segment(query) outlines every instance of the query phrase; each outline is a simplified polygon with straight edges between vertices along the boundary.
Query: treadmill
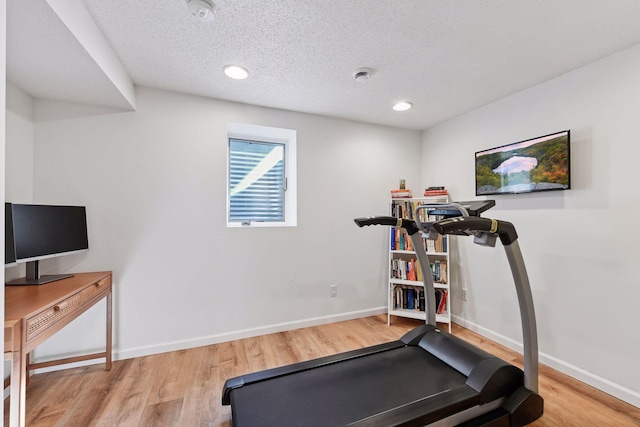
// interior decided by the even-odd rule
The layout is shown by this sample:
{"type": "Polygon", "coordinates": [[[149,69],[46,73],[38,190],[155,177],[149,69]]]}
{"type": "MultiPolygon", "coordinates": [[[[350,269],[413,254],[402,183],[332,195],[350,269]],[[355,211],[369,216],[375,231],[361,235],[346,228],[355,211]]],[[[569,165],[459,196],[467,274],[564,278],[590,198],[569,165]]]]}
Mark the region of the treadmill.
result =
{"type": "Polygon", "coordinates": [[[414,218],[420,218],[419,211],[425,209],[442,219],[435,222],[422,222],[385,216],[354,219],[358,226],[383,225],[405,228],[411,239],[421,268],[425,293],[426,324],[415,328],[396,341],[228,379],[223,388],[222,405],[231,405],[233,426],[246,427],[409,426],[520,426],[529,424],[543,414],[543,399],[538,393],[538,357],[536,323],[530,287],[514,226],[508,222],[485,218],[479,215],[496,204],[493,200],[420,205],[414,218]],[[444,235],[474,236],[474,243],[494,247],[498,237],[505,250],[515,283],[521,315],[524,353],[524,371],[438,328],[435,321],[436,308],[433,282],[422,238],[436,238],[438,233],[444,235]]]}

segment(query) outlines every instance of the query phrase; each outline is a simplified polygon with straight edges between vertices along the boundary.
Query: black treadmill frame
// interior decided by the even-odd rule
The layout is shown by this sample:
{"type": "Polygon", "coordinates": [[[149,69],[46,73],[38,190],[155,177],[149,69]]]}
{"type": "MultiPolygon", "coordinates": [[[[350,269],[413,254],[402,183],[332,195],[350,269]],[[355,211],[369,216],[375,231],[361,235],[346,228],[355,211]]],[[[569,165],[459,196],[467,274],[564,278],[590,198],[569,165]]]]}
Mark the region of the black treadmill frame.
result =
{"type": "MultiPolygon", "coordinates": [[[[421,205],[418,209],[441,209],[446,219],[433,223],[417,223],[411,220],[388,217],[360,218],[355,220],[358,225],[393,225],[405,228],[413,242],[420,266],[423,270],[426,310],[426,325],[416,328],[397,341],[229,379],[225,384],[222,400],[223,405],[232,405],[232,412],[236,412],[232,396],[233,390],[250,384],[368,356],[410,345],[418,345],[424,348],[423,343],[429,336],[436,336],[439,344],[433,348],[437,354],[439,348],[461,340],[437,328],[435,320],[435,300],[428,258],[421,241],[423,237],[434,238],[434,231],[440,234],[473,235],[476,243],[493,247],[497,236],[501,239],[510,265],[516,288],[521,313],[525,368],[521,385],[514,390],[513,384],[501,386],[498,380],[498,394],[494,383],[488,386],[490,379],[495,377],[497,372],[504,368],[513,376],[512,369],[520,370],[491,355],[498,362],[489,362],[485,377],[480,380],[471,371],[467,372],[467,388],[448,391],[450,395],[430,396],[427,400],[408,402],[404,405],[366,417],[349,425],[358,426],[416,426],[437,421],[435,425],[465,425],[508,426],[525,425],[540,417],[543,412],[543,399],[538,393],[538,366],[535,316],[529,281],[517,240],[515,229],[509,222],[480,218],[479,214],[496,204],[493,200],[487,201],[421,205]],[[450,213],[456,209],[461,216],[456,217],[450,213]],[[433,408],[440,403],[444,408],[433,408]],[[474,216],[469,216],[470,210],[474,216]]],[[[450,366],[463,373],[464,367],[455,360],[447,360],[450,366]]],[[[445,354],[435,355],[443,360],[450,357],[445,354]]]]}

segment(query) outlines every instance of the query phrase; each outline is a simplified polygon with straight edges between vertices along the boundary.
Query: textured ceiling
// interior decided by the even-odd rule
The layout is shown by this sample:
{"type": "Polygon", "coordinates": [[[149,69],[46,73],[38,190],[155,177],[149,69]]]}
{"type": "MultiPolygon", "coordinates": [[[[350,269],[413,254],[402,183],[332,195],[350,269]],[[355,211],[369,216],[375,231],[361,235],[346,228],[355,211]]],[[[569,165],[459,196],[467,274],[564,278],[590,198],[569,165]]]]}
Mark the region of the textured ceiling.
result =
{"type": "Polygon", "coordinates": [[[62,100],[127,109],[128,105],[109,79],[84,48],[44,0],[7,0],[7,79],[36,98],[62,100]]]}
{"type": "MultiPolygon", "coordinates": [[[[640,42],[640,0],[474,0],[269,0],[214,0],[218,8],[214,22],[198,22],[187,12],[185,0],[76,0],[79,7],[84,6],[135,84],[239,102],[420,130],[449,118],[544,81],[640,42]],[[233,63],[246,67],[252,75],[244,81],[232,81],[222,74],[222,66],[233,63]],[[359,67],[371,67],[375,72],[367,83],[356,83],[351,74],[359,67]],[[411,100],[415,108],[401,114],[390,109],[397,100],[411,100]]],[[[121,98],[95,64],[43,0],[8,0],[7,78],[34,96],[114,106],[122,105],[121,98]],[[31,3],[31,9],[23,11],[19,4],[31,3]]]]}

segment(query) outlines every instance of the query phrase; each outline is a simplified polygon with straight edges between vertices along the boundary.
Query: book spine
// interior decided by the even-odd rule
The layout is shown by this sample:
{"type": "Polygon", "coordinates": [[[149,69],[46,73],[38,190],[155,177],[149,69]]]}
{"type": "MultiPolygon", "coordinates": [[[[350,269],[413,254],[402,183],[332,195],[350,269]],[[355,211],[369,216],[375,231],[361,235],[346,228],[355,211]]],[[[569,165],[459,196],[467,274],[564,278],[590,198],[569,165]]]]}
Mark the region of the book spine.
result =
{"type": "Polygon", "coordinates": [[[448,292],[445,290],[441,290],[441,296],[437,309],[437,314],[441,314],[445,311],[446,305],[446,301],[448,297],[448,292]]]}
{"type": "Polygon", "coordinates": [[[436,312],[438,312],[438,307],[439,309],[440,305],[442,299],[443,291],[440,289],[436,288],[435,290],[436,308],[436,312]]]}
{"type": "Polygon", "coordinates": [[[395,238],[395,227],[391,227],[390,230],[390,250],[394,251],[395,249],[396,251],[395,238]]]}
{"type": "Polygon", "coordinates": [[[408,263],[408,268],[407,279],[410,280],[415,281],[416,279],[415,265],[415,261],[414,259],[410,259],[408,263]]]}
{"type": "Polygon", "coordinates": [[[415,290],[412,288],[408,289],[407,290],[407,309],[414,309],[415,297],[415,290]]]}
{"type": "Polygon", "coordinates": [[[440,283],[444,284],[448,283],[448,269],[447,262],[445,261],[441,261],[440,264],[440,283]]]}

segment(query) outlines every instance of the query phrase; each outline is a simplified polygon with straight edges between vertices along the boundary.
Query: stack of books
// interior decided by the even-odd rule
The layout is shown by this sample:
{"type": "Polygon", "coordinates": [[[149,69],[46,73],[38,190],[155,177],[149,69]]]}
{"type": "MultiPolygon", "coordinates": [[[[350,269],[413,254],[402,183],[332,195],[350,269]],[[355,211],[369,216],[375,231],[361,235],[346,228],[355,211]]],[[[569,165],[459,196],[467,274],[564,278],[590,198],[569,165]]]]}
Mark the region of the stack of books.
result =
{"type": "Polygon", "coordinates": [[[391,198],[411,198],[412,194],[411,190],[407,189],[394,189],[396,190],[391,190],[391,198]]]}
{"type": "Polygon", "coordinates": [[[444,196],[448,195],[448,191],[446,190],[444,186],[439,186],[437,187],[429,187],[425,189],[424,196],[444,196]]]}

